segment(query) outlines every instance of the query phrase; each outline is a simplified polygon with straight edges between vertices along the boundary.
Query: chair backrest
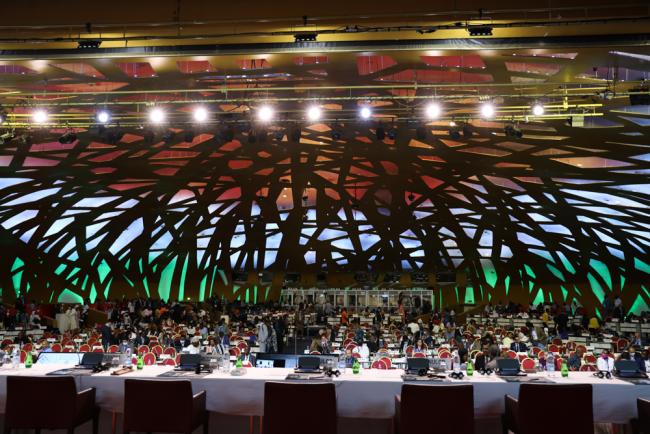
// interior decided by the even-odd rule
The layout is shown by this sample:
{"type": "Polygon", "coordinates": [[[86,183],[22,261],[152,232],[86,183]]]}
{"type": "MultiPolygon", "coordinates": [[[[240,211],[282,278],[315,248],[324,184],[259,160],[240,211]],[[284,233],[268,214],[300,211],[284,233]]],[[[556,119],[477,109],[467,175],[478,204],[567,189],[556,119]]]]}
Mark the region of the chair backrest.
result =
{"type": "Polygon", "coordinates": [[[76,389],[75,379],[71,376],[46,377],[10,376],[7,379],[7,394],[5,423],[12,428],[65,428],[71,425],[75,417],[76,389]]]}
{"type": "Polygon", "coordinates": [[[399,433],[418,433],[423,434],[429,432],[452,434],[474,434],[474,410],[473,385],[427,385],[403,384],[401,392],[399,433]],[[426,425],[422,425],[422,414],[436,421],[434,427],[427,431],[426,425]],[[436,405],[431,405],[434,401],[436,405]]]}
{"type": "Polygon", "coordinates": [[[145,353],[143,357],[143,361],[145,365],[154,365],[156,362],[156,357],[154,353],[145,353]]]}
{"type": "Polygon", "coordinates": [[[637,398],[638,427],[640,432],[650,432],[650,400],[642,398],[637,398]]]}
{"type": "Polygon", "coordinates": [[[591,384],[582,384],[560,385],[524,383],[520,385],[519,394],[519,420],[520,434],[548,434],[548,424],[540,423],[540,413],[541,409],[547,414],[559,415],[563,414],[567,416],[562,418],[562,432],[577,434],[594,434],[593,419],[592,390],[591,384]]]}
{"type": "Polygon", "coordinates": [[[186,380],[146,380],[126,379],[124,385],[124,431],[182,433],[191,432],[192,418],[192,400],[193,396],[191,382],[186,380]]]}
{"type": "Polygon", "coordinates": [[[337,434],[337,428],[336,391],[333,383],[300,383],[269,382],[265,383],[263,430],[264,434],[337,434]]]}
{"type": "Polygon", "coordinates": [[[116,353],[120,350],[119,349],[118,345],[110,345],[108,349],[108,352],[111,353],[116,353]]]}

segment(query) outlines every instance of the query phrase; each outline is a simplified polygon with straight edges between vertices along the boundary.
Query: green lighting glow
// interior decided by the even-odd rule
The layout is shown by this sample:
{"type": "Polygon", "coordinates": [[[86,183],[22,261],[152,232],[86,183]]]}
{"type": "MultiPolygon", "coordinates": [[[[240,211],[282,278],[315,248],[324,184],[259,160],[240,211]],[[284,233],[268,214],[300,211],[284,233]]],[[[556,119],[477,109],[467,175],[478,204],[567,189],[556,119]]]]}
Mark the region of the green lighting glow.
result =
{"type": "Polygon", "coordinates": [[[590,259],[590,267],[594,269],[601,277],[605,282],[610,291],[612,290],[612,281],[609,269],[606,264],[600,261],[595,259],[590,259]]]}
{"type": "Polygon", "coordinates": [[[602,287],[595,277],[590,273],[588,273],[587,276],[589,282],[591,286],[592,291],[599,301],[601,303],[603,302],[605,295],[605,293],[602,287]]]}
{"type": "Polygon", "coordinates": [[[554,266],[550,264],[547,263],[546,265],[549,270],[559,279],[563,282],[565,282],[565,279],[561,271],[554,266]]]}
{"type": "Polygon", "coordinates": [[[634,264],[636,269],[645,273],[650,274],[650,265],[636,257],[634,259],[634,264]]]}
{"type": "Polygon", "coordinates": [[[504,283],[505,283],[505,295],[507,296],[509,291],[510,281],[510,275],[506,276],[504,283]]]}
{"type": "Polygon", "coordinates": [[[167,265],[163,270],[161,274],[158,290],[160,298],[168,302],[170,296],[172,280],[174,275],[174,271],[178,257],[174,257],[167,265]]]}

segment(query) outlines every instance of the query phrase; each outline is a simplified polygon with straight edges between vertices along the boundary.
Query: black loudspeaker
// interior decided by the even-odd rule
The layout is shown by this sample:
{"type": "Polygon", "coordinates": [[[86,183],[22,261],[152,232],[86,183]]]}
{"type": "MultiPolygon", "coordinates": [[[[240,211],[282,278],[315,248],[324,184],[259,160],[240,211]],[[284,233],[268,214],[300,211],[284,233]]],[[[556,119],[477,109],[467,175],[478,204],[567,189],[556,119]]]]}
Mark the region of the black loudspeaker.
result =
{"type": "Polygon", "coordinates": [[[376,136],[378,141],[382,141],[385,139],[386,135],[385,128],[384,130],[383,126],[379,126],[376,130],[376,136]]]}
{"type": "Polygon", "coordinates": [[[298,358],[298,369],[312,369],[316,370],[320,368],[320,356],[302,356],[298,358]]]}
{"type": "Polygon", "coordinates": [[[82,356],[81,363],[79,363],[83,366],[94,366],[101,365],[103,361],[104,354],[102,353],[88,352],[82,356]]]}

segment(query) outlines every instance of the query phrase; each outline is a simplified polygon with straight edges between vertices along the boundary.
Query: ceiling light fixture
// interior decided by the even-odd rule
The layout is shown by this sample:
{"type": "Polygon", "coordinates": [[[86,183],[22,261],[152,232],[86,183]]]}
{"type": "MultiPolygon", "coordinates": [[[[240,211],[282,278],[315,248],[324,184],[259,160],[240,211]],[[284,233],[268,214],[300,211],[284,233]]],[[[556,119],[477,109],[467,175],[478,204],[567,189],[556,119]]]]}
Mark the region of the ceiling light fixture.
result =
{"type": "Polygon", "coordinates": [[[163,122],[165,119],[165,113],[162,109],[158,108],[153,108],[149,113],[149,120],[153,123],[159,124],[163,122]]]}
{"type": "Polygon", "coordinates": [[[195,122],[205,122],[208,118],[209,113],[205,107],[199,106],[194,109],[193,114],[193,118],[195,122]]]}
{"type": "Polygon", "coordinates": [[[43,123],[47,122],[49,117],[47,112],[45,110],[39,109],[32,113],[32,120],[36,123],[42,124],[43,123]]]}
{"type": "Polygon", "coordinates": [[[437,119],[441,114],[442,110],[440,104],[436,103],[437,102],[432,102],[427,105],[425,110],[427,118],[432,119],[437,119]]]}
{"type": "Polygon", "coordinates": [[[532,110],[533,115],[537,116],[541,116],[544,115],[545,111],[544,105],[537,103],[533,105],[532,110]]]}
{"type": "Polygon", "coordinates": [[[267,105],[264,105],[258,109],[257,115],[259,120],[262,122],[268,122],[272,120],[274,113],[273,108],[267,105]]]}
{"type": "Polygon", "coordinates": [[[110,115],[108,111],[102,110],[103,111],[99,111],[96,116],[97,121],[102,124],[107,124],[110,120],[110,115]]]}
{"type": "Polygon", "coordinates": [[[365,119],[369,119],[370,118],[372,114],[372,110],[368,107],[363,107],[362,109],[361,107],[360,114],[361,118],[365,119]]]}
{"type": "Polygon", "coordinates": [[[488,102],[481,105],[480,112],[482,117],[486,119],[492,118],[494,116],[495,112],[495,108],[493,104],[488,102]]]}
{"type": "Polygon", "coordinates": [[[320,107],[316,106],[311,106],[307,111],[307,117],[310,121],[314,121],[319,120],[322,114],[320,107]]]}

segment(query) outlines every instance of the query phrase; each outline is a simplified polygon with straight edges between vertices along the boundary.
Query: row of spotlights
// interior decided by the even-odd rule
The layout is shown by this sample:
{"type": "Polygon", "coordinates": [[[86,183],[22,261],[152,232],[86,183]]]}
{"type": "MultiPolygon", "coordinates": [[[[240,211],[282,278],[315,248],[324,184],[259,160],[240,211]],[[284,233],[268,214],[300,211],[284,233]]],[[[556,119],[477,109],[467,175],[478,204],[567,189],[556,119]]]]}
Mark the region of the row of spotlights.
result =
{"type": "MultiPolygon", "coordinates": [[[[426,106],[425,111],[426,117],[430,119],[436,119],[440,117],[442,113],[442,108],[439,103],[433,102],[426,106]]],[[[257,111],[257,116],[260,121],[264,122],[268,122],[272,120],[275,113],[271,106],[266,105],[261,107],[257,111]]],[[[149,120],[153,123],[157,124],[165,122],[166,114],[161,108],[155,107],[149,113],[149,120]]],[[[207,121],[209,117],[209,113],[207,109],[201,106],[194,109],[193,114],[193,120],[200,123],[207,121]]],[[[495,106],[491,103],[487,102],[480,105],[480,113],[483,118],[488,119],[493,117],[496,112],[495,106]]],[[[320,119],[322,115],[322,111],[320,107],[316,106],[312,106],[307,109],[306,116],[311,121],[316,121],[320,119]]],[[[36,123],[44,123],[48,121],[49,117],[48,113],[44,110],[39,109],[32,113],[32,120],[36,123]]],[[[97,121],[102,124],[107,124],[111,119],[109,111],[99,111],[96,116],[97,121]]],[[[532,114],[536,116],[542,116],[545,112],[544,105],[537,103],[532,106],[532,114]]],[[[365,106],[360,109],[359,115],[363,119],[369,119],[372,115],[372,111],[370,107],[365,106]]]]}

